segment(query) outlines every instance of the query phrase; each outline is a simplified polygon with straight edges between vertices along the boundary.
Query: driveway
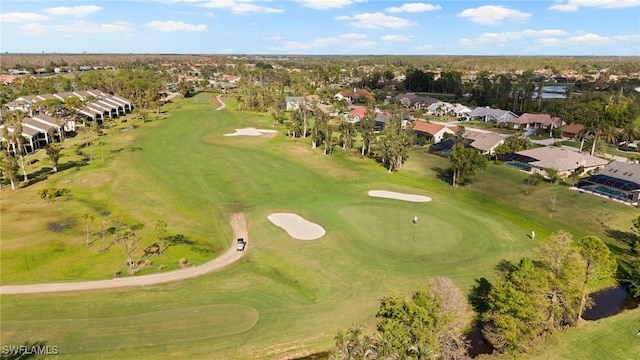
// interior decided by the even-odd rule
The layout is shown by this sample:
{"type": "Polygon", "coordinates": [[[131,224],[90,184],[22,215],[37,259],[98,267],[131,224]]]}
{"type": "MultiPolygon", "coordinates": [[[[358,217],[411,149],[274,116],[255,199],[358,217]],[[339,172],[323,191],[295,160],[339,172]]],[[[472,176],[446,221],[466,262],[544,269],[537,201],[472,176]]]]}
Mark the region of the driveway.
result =
{"type": "Polygon", "coordinates": [[[197,277],[219,270],[233,263],[241,258],[248,249],[249,243],[246,214],[242,213],[234,213],[231,218],[231,223],[234,234],[232,245],[227,251],[219,257],[202,265],[168,272],[148,275],[126,277],[107,280],[55,283],[20,285],[12,285],[0,286],[0,295],[56,292],[90,290],[152,285],[197,277]],[[237,251],[235,244],[236,239],[242,237],[248,242],[245,251],[237,251]]]}

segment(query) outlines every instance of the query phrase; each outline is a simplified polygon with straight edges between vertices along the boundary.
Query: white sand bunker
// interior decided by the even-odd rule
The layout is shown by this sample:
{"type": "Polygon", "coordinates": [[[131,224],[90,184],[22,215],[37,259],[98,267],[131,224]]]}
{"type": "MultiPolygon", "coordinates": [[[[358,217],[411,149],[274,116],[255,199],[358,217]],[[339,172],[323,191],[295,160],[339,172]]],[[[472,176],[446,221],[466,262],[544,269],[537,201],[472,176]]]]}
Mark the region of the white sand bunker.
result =
{"type": "Polygon", "coordinates": [[[315,240],[321,237],[325,234],[325,229],[321,226],[305,219],[296,214],[290,213],[275,213],[268,216],[268,219],[275,225],[282,228],[292,237],[299,240],[315,240]]]}
{"type": "Polygon", "coordinates": [[[235,129],[235,132],[233,133],[228,134],[224,134],[224,136],[266,136],[268,135],[277,133],[277,130],[260,129],[252,128],[244,128],[242,129],[235,129]]]}
{"type": "Polygon", "coordinates": [[[414,202],[429,202],[433,200],[429,197],[420,195],[400,193],[396,192],[380,190],[373,190],[368,192],[368,195],[372,197],[376,197],[392,199],[399,200],[414,202]]]}

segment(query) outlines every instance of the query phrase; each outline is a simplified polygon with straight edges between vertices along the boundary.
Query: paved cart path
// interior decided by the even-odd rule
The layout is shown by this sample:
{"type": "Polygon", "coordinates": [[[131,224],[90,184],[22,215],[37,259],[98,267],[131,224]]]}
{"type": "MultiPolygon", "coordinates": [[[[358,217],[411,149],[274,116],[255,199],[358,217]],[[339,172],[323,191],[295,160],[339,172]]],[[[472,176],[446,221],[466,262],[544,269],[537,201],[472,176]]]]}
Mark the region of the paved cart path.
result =
{"type": "Polygon", "coordinates": [[[223,254],[219,257],[202,265],[168,272],[155,274],[93,281],[36,284],[20,285],[12,285],[0,286],[0,295],[17,294],[42,293],[86,290],[107,289],[123,287],[144,286],[157,284],[197,277],[223,268],[233,263],[241,258],[247,250],[249,244],[246,214],[242,213],[236,213],[232,215],[231,222],[234,234],[232,246],[223,254]],[[236,251],[235,240],[241,237],[247,241],[247,246],[244,251],[236,251]]]}

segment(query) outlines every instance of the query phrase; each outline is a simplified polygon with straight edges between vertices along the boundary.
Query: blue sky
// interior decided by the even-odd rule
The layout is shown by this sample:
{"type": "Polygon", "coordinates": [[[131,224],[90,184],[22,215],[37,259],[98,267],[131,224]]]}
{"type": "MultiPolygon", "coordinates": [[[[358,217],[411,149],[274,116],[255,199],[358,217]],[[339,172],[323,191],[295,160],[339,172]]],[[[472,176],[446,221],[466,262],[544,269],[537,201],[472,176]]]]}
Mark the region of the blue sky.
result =
{"type": "Polygon", "coordinates": [[[0,52],[117,53],[247,54],[432,55],[595,55],[640,56],[640,0],[481,1],[441,1],[437,2],[354,0],[147,0],[112,1],[64,1],[2,0],[0,7],[0,52]]]}

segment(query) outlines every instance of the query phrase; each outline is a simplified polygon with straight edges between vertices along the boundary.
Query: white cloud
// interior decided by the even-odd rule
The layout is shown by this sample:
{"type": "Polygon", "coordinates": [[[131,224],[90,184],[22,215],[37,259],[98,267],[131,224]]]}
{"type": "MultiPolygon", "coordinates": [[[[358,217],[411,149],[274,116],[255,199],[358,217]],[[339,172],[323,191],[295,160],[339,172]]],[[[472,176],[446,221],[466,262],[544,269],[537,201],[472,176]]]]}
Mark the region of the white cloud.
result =
{"type": "Polygon", "coordinates": [[[480,6],[482,7],[467,9],[458,14],[459,17],[468,18],[471,22],[487,25],[497,25],[504,21],[515,23],[525,23],[530,19],[531,14],[518,11],[519,10],[509,9],[502,6],[480,6]]]}
{"type": "Polygon", "coordinates": [[[364,40],[367,35],[354,33],[347,34],[343,34],[333,37],[329,37],[319,38],[309,42],[288,41],[284,43],[284,49],[289,50],[302,50],[324,48],[332,46],[347,47],[368,47],[376,45],[376,42],[364,40]]]}
{"type": "Polygon", "coordinates": [[[391,42],[403,42],[410,41],[411,37],[411,36],[391,35],[386,35],[381,37],[381,40],[391,42]]]}
{"type": "Polygon", "coordinates": [[[538,40],[537,39],[536,43],[544,46],[550,46],[548,47],[555,46],[566,45],[566,41],[562,39],[556,38],[543,38],[538,40]]]}
{"type": "Polygon", "coordinates": [[[339,38],[344,39],[362,39],[367,37],[365,34],[351,33],[347,34],[343,34],[338,36],[339,38]]]}
{"type": "Polygon", "coordinates": [[[393,16],[386,15],[380,12],[374,13],[364,13],[351,16],[336,16],[335,20],[351,21],[351,25],[362,28],[373,29],[383,28],[402,29],[416,24],[406,19],[393,16]]]}
{"type": "MultiPolygon", "coordinates": [[[[632,35],[623,35],[613,36],[614,39],[621,41],[636,41],[636,42],[640,41],[640,34],[634,34],[632,35]]],[[[636,43],[636,47],[638,44],[639,43],[636,43]]]]}
{"type": "Polygon", "coordinates": [[[280,13],[284,11],[283,9],[273,8],[263,6],[250,3],[251,0],[242,0],[238,1],[234,0],[209,0],[201,5],[208,8],[212,8],[229,9],[233,13],[238,14],[242,14],[251,12],[270,13],[280,13]]]}
{"type": "Polygon", "coordinates": [[[22,25],[18,27],[18,30],[21,34],[29,36],[41,36],[46,34],[46,27],[38,23],[32,23],[28,24],[22,25]]]}
{"type": "Polygon", "coordinates": [[[296,0],[300,5],[311,8],[319,10],[325,10],[335,8],[341,8],[356,3],[363,2],[363,0],[296,0]]]}
{"type": "Polygon", "coordinates": [[[0,22],[20,22],[39,21],[48,20],[48,17],[44,15],[33,13],[29,13],[14,12],[8,13],[0,14],[0,22]]]}
{"type": "Polygon", "coordinates": [[[52,15],[69,15],[80,16],[80,17],[95,13],[103,9],[99,6],[91,5],[82,5],[84,6],[66,7],[56,7],[52,8],[44,9],[44,13],[45,12],[52,15]]]}
{"type": "Polygon", "coordinates": [[[568,34],[566,31],[557,29],[531,30],[529,29],[517,32],[501,32],[497,33],[491,32],[482,34],[477,38],[473,40],[468,40],[477,43],[503,43],[508,41],[526,38],[537,38],[550,37],[567,36],[568,34]]]}
{"type": "Polygon", "coordinates": [[[640,5],[640,0],[572,0],[562,1],[562,0],[557,2],[553,5],[549,7],[550,10],[565,11],[577,11],[581,7],[603,8],[606,9],[620,8],[639,7],[640,5]]]}
{"type": "Polygon", "coordinates": [[[386,12],[395,13],[405,12],[409,12],[413,13],[431,11],[440,10],[443,8],[439,5],[435,5],[424,3],[406,3],[399,7],[392,7],[385,9],[386,12]]]}
{"type": "Polygon", "coordinates": [[[567,41],[570,43],[578,43],[588,45],[601,45],[610,43],[614,40],[612,38],[608,37],[601,36],[596,34],[589,33],[587,34],[581,35],[568,38],[567,41]]]}
{"type": "Polygon", "coordinates": [[[145,24],[149,27],[159,31],[170,32],[184,31],[197,32],[206,30],[207,26],[202,24],[196,25],[186,23],[177,21],[152,21],[145,24]]]}
{"type": "Polygon", "coordinates": [[[92,22],[82,21],[77,21],[71,24],[61,25],[52,25],[51,27],[55,30],[62,32],[69,33],[98,33],[119,32],[132,31],[131,26],[128,22],[117,21],[110,24],[97,24],[92,22]]]}
{"type": "Polygon", "coordinates": [[[565,4],[558,3],[551,6],[547,9],[554,10],[568,12],[576,11],[578,10],[578,6],[576,5],[567,3],[565,4]]]}

